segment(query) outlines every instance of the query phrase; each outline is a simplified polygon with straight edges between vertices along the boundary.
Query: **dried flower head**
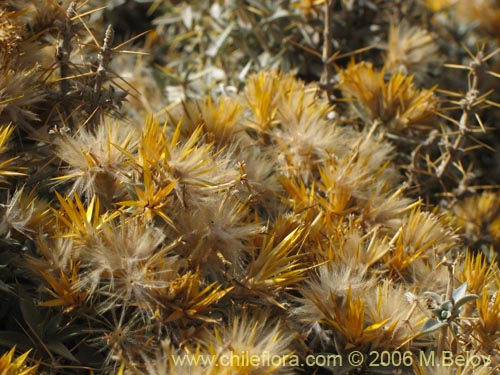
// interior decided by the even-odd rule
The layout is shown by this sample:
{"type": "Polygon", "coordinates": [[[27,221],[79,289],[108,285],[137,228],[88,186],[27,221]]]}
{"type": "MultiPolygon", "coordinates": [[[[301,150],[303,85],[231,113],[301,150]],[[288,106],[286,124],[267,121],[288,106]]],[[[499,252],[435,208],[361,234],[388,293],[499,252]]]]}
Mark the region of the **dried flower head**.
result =
{"type": "Polygon", "coordinates": [[[471,196],[459,202],[453,207],[453,214],[457,220],[457,224],[463,229],[467,243],[471,248],[483,250],[488,255],[488,245],[493,245],[496,251],[500,252],[500,198],[498,194],[490,192],[484,192],[480,194],[471,196]]]}
{"type": "Polygon", "coordinates": [[[216,197],[206,197],[199,200],[190,209],[179,212],[176,222],[177,229],[183,234],[183,253],[192,266],[201,270],[206,274],[224,270],[231,273],[241,272],[243,265],[252,251],[251,244],[251,237],[263,231],[263,227],[252,221],[248,205],[232,196],[227,194],[221,194],[216,197]]]}
{"type": "Polygon", "coordinates": [[[422,262],[433,267],[440,261],[440,257],[457,245],[456,229],[449,227],[443,217],[434,215],[430,212],[422,211],[421,207],[417,206],[412,211],[402,223],[402,226],[390,241],[391,251],[385,255],[385,262],[389,268],[392,275],[412,275],[415,271],[415,267],[425,266],[419,264],[422,262]]]}
{"type": "Polygon", "coordinates": [[[458,280],[462,283],[466,282],[468,290],[472,293],[477,295],[481,294],[481,291],[489,288],[494,280],[495,273],[497,270],[496,263],[489,264],[485,256],[480,253],[476,254],[467,251],[463,265],[463,269],[457,275],[458,280]]]}
{"type": "Polygon", "coordinates": [[[7,205],[1,222],[0,223],[0,233],[8,236],[8,231],[13,230],[18,232],[28,237],[31,237],[42,230],[47,220],[47,212],[48,214],[47,202],[37,199],[35,190],[33,190],[27,194],[24,193],[24,186],[19,189],[17,189],[7,205]]]}
{"type": "Polygon", "coordinates": [[[242,117],[244,108],[239,97],[225,97],[215,100],[209,95],[205,100],[201,101],[192,100],[183,102],[168,113],[172,123],[178,123],[182,120],[182,134],[188,136],[194,132],[198,127],[202,126],[202,132],[207,143],[214,143],[218,150],[229,146],[231,143],[239,141],[245,136],[243,133],[242,117]]]}
{"type": "MultiPolygon", "coordinates": [[[[163,308],[158,311],[162,319],[172,327],[179,328],[188,328],[203,322],[212,323],[218,322],[213,313],[219,301],[231,291],[233,287],[224,288],[223,284],[218,284],[217,282],[209,283],[201,276],[200,272],[195,272],[187,271],[170,282],[167,289],[158,290],[155,296],[163,308]]],[[[195,336],[198,332],[189,328],[186,333],[186,338],[195,336]]]]}
{"type": "Polygon", "coordinates": [[[386,81],[384,70],[376,71],[371,63],[361,62],[357,64],[351,62],[346,69],[339,71],[340,82],[339,86],[346,98],[351,99],[355,110],[360,117],[369,125],[374,121],[379,121],[392,131],[400,131],[407,128],[420,131],[430,131],[429,122],[433,117],[438,107],[438,101],[434,93],[435,88],[420,90],[414,86],[413,76],[407,76],[399,70],[386,81]]]}
{"type": "Polygon", "coordinates": [[[304,228],[295,228],[284,236],[280,236],[279,230],[280,224],[272,232],[266,235],[260,247],[254,254],[248,264],[245,276],[241,283],[244,288],[242,291],[244,295],[257,296],[263,296],[274,302],[273,296],[287,288],[298,283],[304,279],[304,268],[301,261],[302,255],[299,251],[302,245],[304,228]]]}
{"type": "Polygon", "coordinates": [[[199,126],[185,138],[181,138],[183,125],[181,120],[176,125],[173,132],[169,137],[167,123],[163,125],[149,117],[142,133],[137,157],[130,156],[139,170],[149,168],[154,182],[160,189],[177,180],[175,191],[177,197],[184,207],[188,203],[185,199],[193,199],[199,195],[211,194],[215,191],[226,189],[234,184],[235,180],[239,177],[239,173],[229,165],[228,155],[214,151],[213,143],[206,143],[203,136],[203,128],[199,126]]]}
{"type": "Polygon", "coordinates": [[[477,302],[477,307],[478,317],[477,321],[473,324],[477,342],[475,342],[475,346],[483,350],[487,353],[494,350],[496,355],[498,355],[498,347],[497,343],[500,338],[500,321],[498,317],[500,314],[500,293],[496,291],[492,293],[486,289],[483,289],[477,302]]]}
{"type": "Polygon", "coordinates": [[[96,193],[107,206],[118,197],[123,196],[123,182],[130,171],[127,161],[126,153],[133,153],[137,147],[136,141],[137,131],[132,125],[124,122],[119,124],[101,124],[93,131],[85,129],[80,130],[75,136],[64,135],[56,142],[58,156],[68,165],[66,174],[55,179],[59,181],[74,180],[72,191],[84,196],[88,199],[96,193]]]}
{"type": "Polygon", "coordinates": [[[325,166],[319,169],[319,178],[317,184],[318,188],[322,193],[317,199],[319,203],[329,215],[342,215],[362,209],[366,205],[374,205],[373,200],[379,200],[395,185],[396,176],[388,161],[391,150],[391,147],[377,140],[368,137],[363,139],[358,139],[350,152],[327,161],[325,166]]]}
{"type": "MultiPolygon", "coordinates": [[[[19,157],[15,157],[9,157],[5,159],[2,157],[3,160],[0,160],[0,182],[5,182],[4,176],[20,176],[24,174],[19,171],[23,169],[13,165],[13,162],[19,157]]],[[[15,128],[10,125],[5,126],[0,126],[0,154],[4,154],[8,155],[7,152],[9,148],[9,141],[12,134],[15,128]]]]}
{"type": "Polygon", "coordinates": [[[299,289],[302,296],[299,300],[300,306],[294,309],[293,313],[299,320],[311,325],[318,323],[324,323],[331,318],[335,319],[335,315],[334,311],[340,306],[344,306],[348,295],[352,297],[360,296],[366,291],[374,287],[376,281],[367,275],[366,269],[362,267],[356,267],[352,264],[347,265],[339,262],[331,263],[319,267],[317,273],[317,277],[307,282],[305,286],[299,289]]]}
{"type": "Polygon", "coordinates": [[[393,73],[400,71],[406,74],[420,73],[424,73],[428,67],[428,64],[437,60],[438,47],[430,33],[424,29],[416,26],[412,26],[404,20],[398,24],[391,23],[388,42],[386,47],[385,66],[386,70],[393,73]]]}
{"type": "Polygon", "coordinates": [[[7,56],[0,56],[2,60],[0,64],[0,121],[4,123],[12,122],[18,124],[22,127],[26,121],[38,121],[38,116],[36,112],[38,106],[44,99],[45,94],[40,90],[40,86],[38,80],[38,66],[36,66],[25,69],[20,68],[18,64],[7,56]]]}
{"type": "Polygon", "coordinates": [[[384,280],[374,289],[367,291],[365,308],[365,312],[367,321],[372,323],[384,321],[385,322],[380,333],[374,340],[372,348],[376,348],[379,350],[395,350],[408,343],[416,337],[420,326],[425,317],[422,311],[413,304],[417,302],[408,298],[408,292],[407,288],[400,286],[394,286],[391,280],[384,280]]]}
{"type": "Polygon", "coordinates": [[[316,92],[314,89],[302,87],[297,84],[281,94],[277,110],[276,118],[280,125],[273,128],[270,135],[272,142],[278,144],[282,152],[279,157],[282,167],[288,174],[301,176],[305,181],[309,181],[313,174],[317,173],[318,169],[333,155],[340,155],[346,152],[346,146],[349,142],[350,135],[348,131],[338,129],[334,121],[328,119],[333,113],[333,108],[324,102],[315,99],[316,92]]]}
{"type": "Polygon", "coordinates": [[[261,143],[266,144],[270,143],[269,132],[276,127],[279,123],[277,115],[283,101],[287,101],[291,93],[298,91],[303,92],[303,84],[297,80],[290,74],[283,74],[275,71],[269,72],[263,71],[249,77],[246,81],[246,91],[245,95],[246,103],[252,115],[249,119],[248,127],[256,132],[261,143]]]}
{"type": "Polygon", "coordinates": [[[229,364],[225,366],[221,366],[224,374],[289,374],[294,372],[287,365],[287,360],[293,353],[291,345],[294,336],[288,333],[280,322],[274,321],[264,312],[260,312],[257,317],[244,312],[240,315],[235,313],[221,328],[215,328],[214,332],[208,331],[207,336],[203,341],[206,352],[219,358],[222,364],[229,364]],[[247,359],[251,356],[261,358],[257,363],[252,363],[247,359]],[[274,358],[274,361],[266,360],[266,358],[274,358]]]}
{"type": "Polygon", "coordinates": [[[159,290],[165,290],[171,281],[176,278],[179,265],[176,261],[176,256],[172,255],[172,251],[177,245],[177,240],[170,243],[164,243],[165,237],[160,229],[145,225],[137,220],[126,220],[122,217],[118,223],[108,222],[102,225],[97,243],[82,246],[79,252],[79,258],[84,268],[84,277],[82,277],[82,285],[89,289],[92,294],[98,294],[104,297],[100,307],[103,310],[112,309],[116,306],[131,304],[151,309],[159,290]]]}

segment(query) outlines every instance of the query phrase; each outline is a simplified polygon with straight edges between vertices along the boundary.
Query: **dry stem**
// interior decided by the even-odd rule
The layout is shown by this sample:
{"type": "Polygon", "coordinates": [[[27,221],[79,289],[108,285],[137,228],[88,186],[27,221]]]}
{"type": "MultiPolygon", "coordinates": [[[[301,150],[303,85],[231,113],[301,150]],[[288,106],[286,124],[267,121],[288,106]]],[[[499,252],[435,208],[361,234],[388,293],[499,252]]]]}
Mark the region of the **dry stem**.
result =
{"type": "Polygon", "coordinates": [[[324,36],[322,56],[323,70],[321,82],[322,86],[325,88],[329,102],[333,98],[332,73],[332,68],[330,59],[332,55],[332,44],[331,42],[333,25],[332,24],[333,8],[334,4],[334,0],[325,0],[324,7],[325,16],[324,25],[323,38],[324,36]]]}

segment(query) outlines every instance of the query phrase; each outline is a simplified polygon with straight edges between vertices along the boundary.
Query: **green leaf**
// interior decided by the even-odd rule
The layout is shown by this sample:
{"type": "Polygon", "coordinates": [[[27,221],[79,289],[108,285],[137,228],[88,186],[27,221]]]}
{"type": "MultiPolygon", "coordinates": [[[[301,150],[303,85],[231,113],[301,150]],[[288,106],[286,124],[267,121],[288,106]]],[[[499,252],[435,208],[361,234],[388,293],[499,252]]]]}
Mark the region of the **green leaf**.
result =
{"type": "Polygon", "coordinates": [[[463,297],[464,297],[467,290],[467,282],[464,282],[463,284],[453,291],[453,295],[452,298],[454,302],[455,303],[463,297]]]}
{"type": "Polygon", "coordinates": [[[22,315],[24,320],[28,326],[28,328],[34,330],[41,339],[44,335],[43,329],[44,323],[44,318],[36,307],[32,297],[18,284],[18,293],[19,303],[22,315]]]}
{"type": "Polygon", "coordinates": [[[441,328],[442,327],[447,325],[447,323],[445,323],[433,318],[429,318],[424,324],[421,330],[421,333],[426,334],[424,333],[429,333],[437,330],[441,328]]]}
{"type": "Polygon", "coordinates": [[[430,291],[427,291],[423,293],[423,296],[426,297],[430,298],[436,302],[437,304],[441,304],[442,301],[442,297],[438,294],[434,292],[430,291]]]}
{"type": "Polygon", "coordinates": [[[455,303],[454,308],[456,310],[457,310],[466,303],[474,300],[478,298],[479,298],[479,296],[474,294],[470,294],[464,296],[455,303]]]}
{"type": "Polygon", "coordinates": [[[51,341],[46,344],[47,348],[51,350],[53,352],[68,360],[79,363],[78,359],[74,356],[64,344],[58,341],[51,341]]]}
{"type": "Polygon", "coordinates": [[[45,326],[45,337],[49,339],[55,337],[59,331],[61,326],[62,318],[62,314],[59,313],[50,318],[50,319],[45,326]]]}
{"type": "Polygon", "coordinates": [[[58,340],[63,342],[68,339],[84,335],[87,335],[86,330],[88,333],[88,326],[79,325],[73,324],[72,324],[65,327],[58,332],[57,337],[58,340]]]}
{"type": "Polygon", "coordinates": [[[451,312],[453,308],[453,303],[450,301],[445,301],[440,305],[440,309],[443,310],[445,310],[451,312]]]}

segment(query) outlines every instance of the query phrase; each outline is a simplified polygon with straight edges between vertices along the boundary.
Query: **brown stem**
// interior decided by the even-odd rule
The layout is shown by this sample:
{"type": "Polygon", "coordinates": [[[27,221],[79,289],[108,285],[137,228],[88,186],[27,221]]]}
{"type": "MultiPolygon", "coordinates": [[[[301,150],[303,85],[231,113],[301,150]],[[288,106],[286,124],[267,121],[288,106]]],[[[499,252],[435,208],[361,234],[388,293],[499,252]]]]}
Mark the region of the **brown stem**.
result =
{"type": "Polygon", "coordinates": [[[114,37],[114,31],[112,25],[108,25],[105,34],[103,45],[98,55],[99,65],[96,72],[96,78],[94,88],[94,99],[97,104],[100,94],[103,83],[106,77],[106,71],[108,66],[111,61],[112,57],[112,45],[114,37]]]}
{"type": "Polygon", "coordinates": [[[60,88],[63,98],[66,96],[69,90],[69,82],[66,78],[70,75],[70,67],[69,69],[70,56],[73,48],[71,42],[74,35],[74,30],[72,18],[76,15],[76,2],[72,2],[67,9],[65,22],[60,22],[59,26],[61,29],[62,38],[59,42],[57,50],[57,58],[59,62],[60,70],[60,88]]]}
{"type": "Polygon", "coordinates": [[[477,105],[476,101],[479,95],[479,86],[478,71],[483,63],[483,52],[479,51],[474,60],[470,63],[469,72],[472,81],[467,92],[461,101],[460,104],[462,108],[462,114],[458,123],[459,133],[452,145],[448,141],[445,146],[446,150],[446,154],[444,156],[442,161],[436,169],[436,175],[439,179],[444,175],[450,163],[456,158],[456,154],[462,146],[466,135],[470,130],[469,126],[470,124],[470,116],[474,114],[477,105]]]}
{"type": "Polygon", "coordinates": [[[98,60],[99,64],[97,68],[94,85],[92,99],[92,109],[91,114],[92,122],[95,126],[99,121],[99,109],[101,105],[102,97],[102,87],[106,79],[108,66],[112,59],[112,52],[113,54],[112,46],[114,38],[114,30],[112,25],[108,25],[105,34],[103,44],[98,55],[98,60]]]}
{"type": "Polygon", "coordinates": [[[322,85],[325,89],[328,96],[328,100],[331,101],[333,97],[332,74],[332,68],[331,64],[330,59],[332,55],[332,45],[331,41],[333,32],[333,25],[332,21],[333,13],[334,0],[325,0],[324,7],[325,16],[324,25],[324,31],[323,35],[324,39],[322,55],[323,70],[321,82],[322,85]]]}

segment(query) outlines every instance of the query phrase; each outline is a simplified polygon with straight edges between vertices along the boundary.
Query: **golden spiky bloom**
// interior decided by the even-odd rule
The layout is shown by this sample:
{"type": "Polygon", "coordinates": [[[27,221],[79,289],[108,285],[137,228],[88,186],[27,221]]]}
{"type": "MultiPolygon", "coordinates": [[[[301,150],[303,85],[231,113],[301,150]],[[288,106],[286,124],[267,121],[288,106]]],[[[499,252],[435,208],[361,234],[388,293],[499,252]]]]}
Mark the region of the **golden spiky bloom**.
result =
{"type": "Polygon", "coordinates": [[[195,344],[185,345],[181,348],[176,349],[169,339],[162,341],[160,349],[152,356],[143,356],[144,362],[144,369],[142,373],[149,375],[171,374],[176,375],[190,374],[197,375],[256,375],[279,374],[295,374],[295,370],[287,365],[294,353],[291,347],[294,336],[278,321],[272,319],[268,313],[260,311],[256,320],[254,313],[251,317],[249,312],[244,312],[240,314],[233,313],[222,325],[209,329],[204,329],[196,339],[195,344]]]}
{"type": "Polygon", "coordinates": [[[327,161],[325,166],[319,169],[318,189],[323,193],[317,197],[317,201],[324,209],[328,215],[345,215],[353,211],[357,211],[368,205],[367,214],[372,206],[378,206],[377,200],[387,195],[396,184],[396,173],[389,165],[389,156],[392,148],[378,140],[368,137],[358,139],[351,151],[327,161]]]}
{"type": "Polygon", "coordinates": [[[206,353],[215,356],[218,360],[217,366],[221,370],[220,374],[254,374],[258,375],[279,374],[291,374],[295,372],[286,364],[293,352],[291,345],[294,336],[285,330],[281,322],[273,320],[270,315],[260,311],[257,317],[249,312],[244,312],[240,314],[234,314],[221,328],[217,327],[212,331],[208,331],[202,342],[206,353]],[[259,358],[258,362],[250,363],[251,356],[259,358]]]}
{"type": "MultiPolygon", "coordinates": [[[[314,259],[320,264],[325,261],[332,261],[336,264],[344,264],[345,266],[366,271],[379,263],[384,256],[390,249],[389,239],[381,226],[376,226],[370,229],[361,227],[362,222],[351,217],[338,221],[337,225],[331,232],[325,243],[319,242],[316,238],[317,243],[308,246],[308,255],[314,254],[314,259]]],[[[324,225],[320,225],[319,236],[324,225]]]]}
{"type": "Polygon", "coordinates": [[[107,212],[101,213],[100,208],[100,200],[93,195],[86,208],[78,194],[74,194],[74,200],[69,196],[64,197],[57,193],[55,193],[59,203],[59,208],[51,208],[57,220],[57,224],[53,234],[56,237],[65,237],[72,238],[76,241],[83,244],[94,244],[98,242],[98,237],[101,230],[102,224],[117,216],[118,212],[107,212]]]}
{"type": "Polygon", "coordinates": [[[446,222],[442,216],[438,216],[426,211],[422,211],[421,206],[416,206],[406,218],[398,231],[392,238],[390,242],[391,246],[391,251],[385,255],[384,261],[390,270],[390,274],[394,276],[411,275],[421,262],[431,265],[431,268],[439,263],[441,257],[448,251],[457,245],[457,239],[454,228],[448,227],[446,222]]]}
{"type": "Polygon", "coordinates": [[[241,283],[244,288],[242,291],[243,295],[263,296],[273,301],[273,296],[277,293],[284,290],[289,286],[297,284],[304,279],[304,268],[301,261],[302,255],[299,251],[302,245],[304,229],[299,227],[295,228],[284,236],[279,235],[279,225],[265,237],[259,249],[254,254],[249,262],[247,270],[244,279],[241,283]]]}
{"type": "Polygon", "coordinates": [[[134,215],[142,219],[146,223],[150,223],[157,216],[163,219],[163,221],[172,227],[176,227],[175,226],[171,218],[167,215],[166,210],[167,206],[172,205],[172,197],[171,193],[177,185],[177,180],[173,180],[167,186],[159,187],[154,180],[148,165],[143,170],[143,176],[142,187],[138,185],[134,186],[134,194],[131,194],[133,199],[117,202],[118,205],[122,207],[130,207],[134,215]]]}
{"type": "Polygon", "coordinates": [[[493,245],[496,252],[500,251],[500,196],[496,193],[488,192],[484,192],[480,194],[471,196],[459,202],[453,207],[452,211],[457,220],[457,224],[461,227],[465,235],[468,244],[471,248],[483,250],[488,255],[488,245],[493,245]]]}
{"type": "MultiPolygon", "coordinates": [[[[277,126],[280,122],[277,116],[281,105],[289,99],[291,94],[297,91],[304,93],[303,83],[297,80],[290,74],[279,73],[275,71],[269,72],[263,71],[249,77],[246,81],[246,90],[245,95],[246,103],[251,112],[251,116],[247,125],[251,129],[256,132],[260,142],[263,144],[269,144],[269,132],[277,126]]],[[[307,94],[310,99],[315,93],[315,89],[307,94]]],[[[299,106],[299,111],[302,110],[303,106],[299,106]]],[[[310,100],[305,101],[310,103],[310,100]]]]}
{"type": "Polygon", "coordinates": [[[263,226],[253,222],[250,213],[248,204],[228,194],[220,194],[215,197],[204,197],[193,203],[189,210],[183,210],[176,216],[176,229],[184,234],[182,252],[193,267],[198,268],[206,275],[221,270],[231,273],[240,272],[243,266],[243,261],[247,259],[251,251],[251,238],[264,230],[263,226]]]}
{"type": "MultiPolygon", "coordinates": [[[[480,253],[467,252],[463,264],[463,268],[457,274],[457,278],[460,283],[467,283],[467,291],[478,296],[485,290],[492,290],[498,273],[498,267],[497,263],[493,261],[489,265],[486,257],[480,253]]],[[[462,316],[471,317],[476,315],[474,305],[472,304],[466,304],[462,309],[462,316]]]]}
{"type": "MultiPolygon", "coordinates": [[[[206,322],[214,323],[217,321],[212,315],[217,302],[229,293],[234,287],[224,288],[222,284],[218,284],[217,282],[209,283],[202,279],[199,272],[195,272],[187,271],[170,282],[167,289],[156,291],[155,296],[163,308],[160,313],[165,323],[169,323],[174,327],[186,327],[193,323],[206,322]]],[[[188,336],[198,333],[196,331],[187,331],[188,336]]]]}
{"type": "Polygon", "coordinates": [[[44,94],[40,89],[38,81],[38,68],[37,66],[26,69],[22,69],[13,61],[6,56],[2,56],[0,66],[0,121],[4,123],[8,122],[37,121],[38,117],[34,110],[44,99],[44,94]]]}
{"type": "MultiPolygon", "coordinates": [[[[24,174],[19,171],[23,169],[18,167],[17,168],[12,163],[19,157],[11,157],[4,159],[3,156],[0,160],[0,182],[5,182],[4,176],[20,176],[24,174]]],[[[9,147],[9,141],[11,136],[14,131],[15,127],[11,125],[4,126],[0,126],[0,154],[7,154],[9,147]]]]}
{"type": "Polygon", "coordinates": [[[393,192],[386,187],[372,194],[366,204],[362,212],[362,216],[368,224],[375,226],[376,225],[382,225],[382,228],[389,233],[395,233],[401,226],[405,216],[405,213],[410,212],[420,202],[413,202],[411,199],[403,197],[404,189],[400,188],[393,192]]]}
{"type": "Polygon", "coordinates": [[[458,280],[462,283],[467,282],[467,288],[470,293],[476,294],[480,294],[482,290],[489,288],[494,280],[495,273],[498,272],[496,263],[489,264],[485,256],[480,253],[474,254],[467,251],[463,265],[463,269],[457,275],[458,280]]]}
{"type": "Polygon", "coordinates": [[[271,129],[271,138],[273,143],[277,143],[281,149],[280,162],[286,173],[300,176],[306,181],[333,155],[341,155],[347,151],[345,146],[351,142],[349,131],[339,130],[335,122],[327,118],[333,114],[333,108],[327,105],[327,103],[316,100],[314,90],[292,86],[293,91],[286,91],[281,95],[276,118],[282,126],[271,129]]]}
{"type": "Polygon", "coordinates": [[[385,70],[376,70],[371,63],[367,62],[356,63],[352,60],[346,69],[339,71],[339,86],[345,97],[351,100],[357,114],[369,125],[374,121],[379,121],[391,131],[400,131],[407,128],[420,131],[430,131],[429,123],[438,107],[438,101],[434,93],[434,88],[418,90],[415,85],[413,76],[407,76],[399,71],[395,73],[386,81],[385,70]]]}
{"type": "Polygon", "coordinates": [[[476,337],[475,346],[484,353],[499,355],[499,351],[497,343],[500,338],[500,321],[498,317],[500,314],[500,294],[498,290],[493,293],[486,289],[483,289],[478,300],[476,302],[478,315],[478,319],[473,324],[476,337]]]}
{"type": "Polygon", "coordinates": [[[275,72],[271,73],[262,72],[254,75],[246,80],[246,99],[247,105],[252,112],[252,120],[249,126],[256,131],[263,141],[265,141],[266,133],[276,125],[277,104],[279,99],[279,92],[278,88],[282,77],[275,72]]]}
{"type": "Polygon", "coordinates": [[[334,311],[340,307],[345,305],[348,298],[360,296],[364,291],[374,287],[376,281],[368,275],[365,268],[339,262],[328,264],[320,266],[317,271],[317,276],[307,282],[305,286],[301,287],[299,290],[302,296],[299,300],[300,306],[294,309],[293,313],[299,320],[308,324],[311,326],[315,324],[330,324],[329,319],[335,319],[339,318],[334,311]]]}
{"type": "Polygon", "coordinates": [[[203,100],[190,100],[182,102],[169,112],[169,117],[172,123],[176,124],[182,121],[182,132],[185,137],[195,132],[198,127],[202,127],[206,143],[214,143],[217,149],[221,149],[243,139],[248,140],[245,133],[243,134],[244,128],[242,124],[242,118],[244,109],[240,97],[226,97],[222,96],[216,100],[209,96],[203,100]]]}
{"type": "Polygon", "coordinates": [[[389,33],[388,42],[386,46],[386,53],[384,61],[384,66],[387,71],[394,73],[398,71],[402,71],[406,74],[421,73],[425,72],[429,63],[435,62],[437,58],[438,47],[430,33],[426,30],[417,26],[412,26],[404,20],[398,24],[391,22],[389,33]]]}
{"type": "Polygon", "coordinates": [[[119,123],[102,123],[94,130],[81,129],[75,136],[63,135],[56,141],[57,155],[68,165],[65,169],[65,174],[54,179],[58,181],[74,181],[72,191],[84,196],[88,199],[96,193],[108,207],[115,199],[124,196],[123,183],[132,170],[127,164],[127,158],[126,153],[134,153],[137,148],[137,130],[127,122],[119,123]]]}
{"type": "Polygon", "coordinates": [[[77,308],[84,306],[86,300],[89,295],[88,291],[81,288],[80,269],[80,263],[78,262],[70,261],[66,270],[62,270],[58,273],[51,273],[44,270],[35,262],[31,262],[31,268],[42,277],[46,285],[45,289],[52,298],[44,301],[40,303],[40,306],[51,307],[58,307],[63,308],[63,312],[67,313],[77,308]]]}
{"type": "Polygon", "coordinates": [[[165,236],[160,229],[150,226],[146,226],[138,220],[126,220],[123,216],[119,222],[107,222],[102,225],[97,243],[82,246],[78,254],[83,267],[85,267],[81,285],[89,289],[91,293],[99,294],[105,297],[100,307],[104,310],[114,308],[115,304],[120,305],[132,303],[147,309],[155,299],[156,290],[165,290],[171,281],[177,277],[179,266],[176,255],[172,255],[172,251],[177,245],[177,241],[173,241],[169,244],[164,242],[165,236]]]}
{"type": "Polygon", "coordinates": [[[274,72],[270,73],[260,73],[250,77],[247,82],[246,102],[251,111],[248,126],[251,130],[256,132],[260,142],[264,145],[278,145],[281,152],[275,150],[282,169],[289,175],[300,175],[304,180],[308,181],[313,173],[317,173],[318,168],[333,154],[343,154],[346,150],[346,145],[351,141],[349,131],[341,130],[336,126],[334,108],[324,101],[317,100],[318,88],[313,85],[308,87],[301,81],[295,80],[289,75],[274,72]]]}
{"type": "Polygon", "coordinates": [[[322,323],[331,330],[335,339],[336,346],[342,351],[349,350],[353,348],[364,351],[371,347],[377,338],[383,336],[384,325],[390,321],[390,318],[374,322],[370,322],[367,318],[364,298],[360,295],[354,295],[350,287],[343,299],[335,299],[332,294],[328,304],[331,309],[327,309],[327,304],[323,301],[319,301],[317,295],[313,296],[317,307],[320,309],[323,316],[322,323]]]}
{"type": "Polygon", "coordinates": [[[27,367],[26,363],[30,351],[28,351],[14,359],[15,349],[16,351],[15,345],[7,352],[0,357],[0,374],[5,375],[33,375],[37,374],[38,365],[27,367]]]}
{"type": "Polygon", "coordinates": [[[38,199],[34,190],[26,194],[23,186],[15,191],[7,205],[0,224],[0,233],[6,235],[8,231],[13,230],[23,234],[28,237],[31,237],[42,230],[47,220],[47,214],[49,210],[47,208],[47,202],[38,199]]]}
{"type": "Polygon", "coordinates": [[[407,288],[400,286],[396,286],[389,280],[384,280],[374,289],[370,289],[366,295],[365,314],[368,324],[378,322],[385,322],[382,328],[382,333],[375,338],[372,347],[373,349],[384,350],[395,350],[405,345],[410,344],[411,340],[415,339],[420,328],[426,317],[421,310],[413,304],[417,302],[411,299],[407,288]]]}
{"type": "Polygon", "coordinates": [[[152,180],[160,190],[174,181],[178,181],[175,190],[176,196],[183,206],[190,203],[184,199],[194,199],[193,195],[204,195],[233,186],[239,175],[238,171],[231,168],[227,155],[214,151],[213,144],[204,142],[201,126],[196,129],[185,139],[181,139],[182,121],[177,123],[172,134],[168,134],[167,122],[162,125],[152,118],[148,118],[141,136],[137,158],[130,155],[133,162],[139,170],[148,168],[151,170],[152,180]]]}
{"type": "Polygon", "coordinates": [[[239,148],[234,154],[234,158],[239,161],[240,172],[242,177],[238,192],[241,199],[248,199],[250,193],[250,200],[253,207],[257,206],[261,210],[266,212],[270,215],[275,216],[282,211],[283,206],[280,202],[279,197],[283,190],[279,180],[280,175],[277,170],[278,162],[275,157],[275,150],[265,149],[266,150],[253,146],[239,148]]]}

